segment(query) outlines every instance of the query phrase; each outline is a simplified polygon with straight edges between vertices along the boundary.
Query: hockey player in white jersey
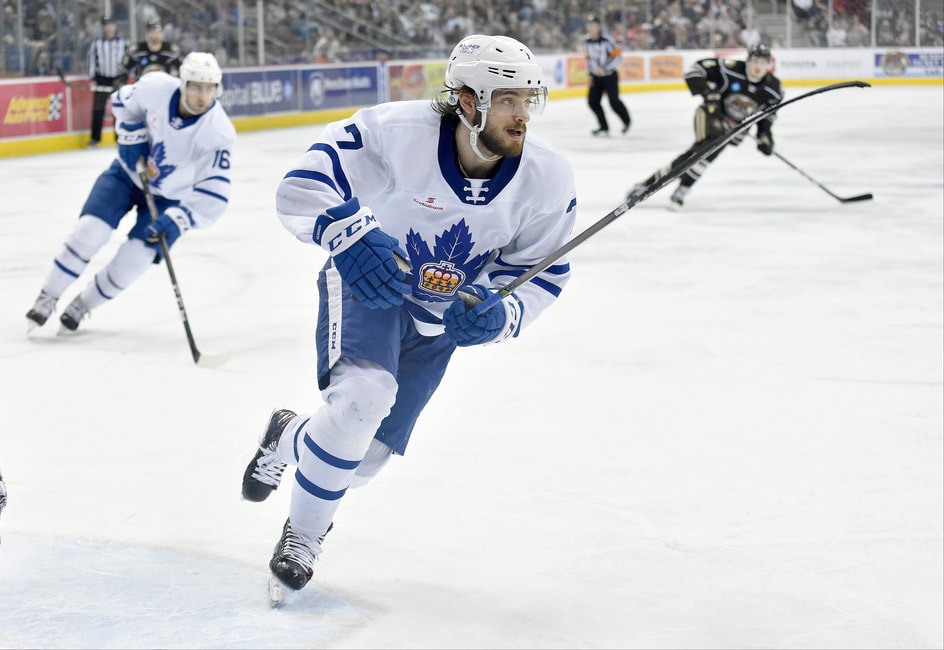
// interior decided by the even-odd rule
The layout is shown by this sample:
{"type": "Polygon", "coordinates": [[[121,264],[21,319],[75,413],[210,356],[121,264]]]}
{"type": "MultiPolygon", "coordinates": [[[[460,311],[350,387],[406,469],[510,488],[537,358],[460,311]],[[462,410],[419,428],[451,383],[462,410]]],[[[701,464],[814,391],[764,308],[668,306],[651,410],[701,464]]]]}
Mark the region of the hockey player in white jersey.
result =
{"type": "Polygon", "coordinates": [[[111,95],[119,153],[108,169],[97,178],[72,231],[56,256],[34,306],[26,314],[30,328],[42,326],[56,309],[57,302],[67,288],[83,274],[93,256],[107,243],[123,218],[136,208],[136,222],[113,257],[90,281],[60,314],[61,331],[74,331],[91,310],[116,297],[162,257],[158,239],[163,234],[169,247],[190,228],[205,228],[219,220],[229,200],[231,156],[235,142],[235,128],[218,100],[222,92],[222,72],[213,54],[194,51],[182,63],[179,78],[161,72],[145,75],[138,82],[123,87],[111,95]],[[134,164],[142,156],[147,159],[148,177],[159,215],[150,215],[134,164]]]}
{"type": "Polygon", "coordinates": [[[388,103],[358,111],[351,118],[332,123],[283,178],[276,197],[278,219],[301,243],[321,247],[331,255],[318,278],[320,305],[317,329],[318,375],[323,403],[312,415],[279,408],[270,415],[258,447],[243,475],[242,494],[245,500],[262,501],[277,487],[288,463],[294,465],[290,512],[270,562],[270,595],[275,603],[285,591],[306,586],[338,506],[348,487],[365,484],[394,455],[403,455],[418,417],[439,385],[455,347],[494,344],[519,336],[558,296],[571,275],[568,260],[562,259],[504,298],[497,290],[568,241],[577,214],[573,168],[557,151],[527,132],[530,119],[543,111],[547,98],[545,74],[526,45],[505,36],[472,35],[457,44],[446,66],[444,93],[437,99],[388,103]],[[469,310],[460,298],[460,289],[483,301],[469,310]],[[397,257],[408,259],[411,270],[406,274],[397,257]]]}

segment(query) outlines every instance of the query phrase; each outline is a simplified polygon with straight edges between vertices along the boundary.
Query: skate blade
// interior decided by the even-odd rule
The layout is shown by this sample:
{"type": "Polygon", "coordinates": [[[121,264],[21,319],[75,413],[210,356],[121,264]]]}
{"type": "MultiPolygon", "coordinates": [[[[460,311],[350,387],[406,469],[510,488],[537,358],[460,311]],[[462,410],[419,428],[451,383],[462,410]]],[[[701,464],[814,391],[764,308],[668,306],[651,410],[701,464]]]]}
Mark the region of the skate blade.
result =
{"type": "Polygon", "coordinates": [[[277,607],[283,604],[286,594],[292,590],[277,579],[274,575],[270,575],[268,579],[268,598],[270,607],[277,607]]]}

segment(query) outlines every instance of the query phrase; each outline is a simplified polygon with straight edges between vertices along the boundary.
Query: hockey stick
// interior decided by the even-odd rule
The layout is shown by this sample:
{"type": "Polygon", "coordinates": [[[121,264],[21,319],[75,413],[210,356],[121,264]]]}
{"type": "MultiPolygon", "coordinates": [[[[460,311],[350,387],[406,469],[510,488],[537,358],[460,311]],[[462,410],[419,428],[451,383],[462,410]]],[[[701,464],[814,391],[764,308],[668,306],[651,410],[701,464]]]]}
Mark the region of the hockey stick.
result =
{"type": "Polygon", "coordinates": [[[848,203],[870,200],[874,197],[872,193],[867,193],[850,197],[840,197],[831,191],[795,165],[775,150],[771,153],[796,171],[802,176],[816,185],[825,192],[837,200],[841,203],[848,203]]]}
{"type": "Polygon", "coordinates": [[[69,88],[75,90],[80,90],[96,92],[106,92],[111,93],[115,89],[111,86],[83,84],[68,81],[61,69],[57,67],[55,70],[61,82],[69,88]]]}
{"type": "MultiPolygon", "coordinates": [[[[159,239],[162,254],[167,267],[171,282],[176,298],[181,318],[195,364],[202,367],[218,367],[227,361],[230,356],[227,352],[216,355],[205,355],[198,350],[192,332],[184,305],[178,282],[171,261],[165,235],[161,232],[159,239]]],[[[135,168],[140,180],[152,221],[157,219],[158,213],[153,195],[151,191],[147,171],[147,165],[143,156],[136,161],[135,168]]]]}
{"type": "MultiPolygon", "coordinates": [[[[681,176],[700,161],[714,153],[742,134],[746,134],[752,126],[792,103],[822,93],[843,88],[856,87],[870,87],[869,83],[858,81],[850,81],[823,86],[754,113],[727,132],[706,141],[679,162],[658,175],[641,190],[630,195],[626,201],[552,253],[503,287],[485,302],[491,304],[509,295],[515,290],[552,265],[562,257],[637,205],[681,176]]],[[[460,296],[468,308],[475,307],[483,302],[474,295],[459,291],[460,296]]]]}

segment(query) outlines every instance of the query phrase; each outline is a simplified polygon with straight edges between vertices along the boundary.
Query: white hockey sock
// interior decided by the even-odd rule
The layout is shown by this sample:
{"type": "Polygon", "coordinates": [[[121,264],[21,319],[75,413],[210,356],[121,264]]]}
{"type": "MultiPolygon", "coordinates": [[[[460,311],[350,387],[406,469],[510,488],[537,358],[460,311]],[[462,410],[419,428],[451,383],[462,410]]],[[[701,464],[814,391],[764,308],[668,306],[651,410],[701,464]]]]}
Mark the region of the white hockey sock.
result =
{"type": "Polygon", "coordinates": [[[58,298],[86,269],[91,259],[111,237],[113,230],[110,225],[101,219],[90,215],[83,215],[78,220],[73,230],[64,242],[61,250],[56,256],[42,288],[44,292],[58,298]]]}
{"type": "Polygon", "coordinates": [[[347,435],[332,422],[325,407],[316,413],[305,427],[299,450],[299,460],[291,499],[290,516],[294,528],[316,537],[325,534],[360,462],[371,440],[347,435]]]}
{"type": "Polygon", "coordinates": [[[308,414],[299,414],[287,424],[282,433],[278,443],[277,452],[280,459],[287,464],[294,466],[298,464],[299,447],[302,443],[302,438],[304,434],[305,425],[309,422],[312,416],[308,414]]]}
{"type": "Polygon", "coordinates": [[[369,362],[342,358],[332,369],[331,385],[323,393],[326,404],[314,414],[305,426],[295,449],[298,454],[298,466],[295,476],[290,509],[291,524],[302,532],[318,537],[326,532],[340,503],[369,447],[378,428],[394,403],[397,387],[395,379],[386,370],[369,362]]]}
{"type": "Polygon", "coordinates": [[[154,261],[155,255],[154,250],[146,246],[143,241],[136,239],[129,239],[121,246],[112,260],[102,269],[97,273],[92,281],[82,292],[81,299],[88,309],[94,308],[112,299],[142,276],[154,261]]]}

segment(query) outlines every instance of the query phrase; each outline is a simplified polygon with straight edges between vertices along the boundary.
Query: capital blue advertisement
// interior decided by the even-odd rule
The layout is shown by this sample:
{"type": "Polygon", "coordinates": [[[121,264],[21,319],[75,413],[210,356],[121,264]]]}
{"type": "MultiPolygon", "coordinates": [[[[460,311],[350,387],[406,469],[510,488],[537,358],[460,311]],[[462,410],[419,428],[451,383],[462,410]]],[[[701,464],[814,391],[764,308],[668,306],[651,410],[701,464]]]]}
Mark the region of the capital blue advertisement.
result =
{"type": "Polygon", "coordinates": [[[220,100],[230,117],[247,116],[255,116],[283,112],[294,112],[299,110],[297,71],[290,69],[226,72],[223,76],[223,94],[220,100]]]}
{"type": "Polygon", "coordinates": [[[337,109],[377,104],[381,101],[378,79],[378,65],[373,64],[347,66],[339,65],[284,68],[260,68],[223,73],[224,92],[220,100],[230,117],[257,116],[284,113],[337,109]]]}

